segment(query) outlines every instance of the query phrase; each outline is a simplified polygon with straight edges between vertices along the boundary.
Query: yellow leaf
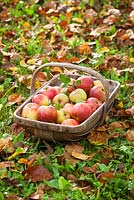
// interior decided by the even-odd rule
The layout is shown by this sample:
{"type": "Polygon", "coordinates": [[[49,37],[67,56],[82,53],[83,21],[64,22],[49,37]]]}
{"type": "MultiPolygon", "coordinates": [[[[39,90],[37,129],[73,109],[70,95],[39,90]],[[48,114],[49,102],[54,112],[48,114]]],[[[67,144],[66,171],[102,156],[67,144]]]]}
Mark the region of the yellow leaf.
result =
{"type": "Polygon", "coordinates": [[[103,47],[99,50],[102,52],[108,52],[109,51],[108,47],[103,47]]]}
{"type": "Polygon", "coordinates": [[[134,63],[134,57],[132,57],[131,59],[130,57],[130,62],[134,63]]]}
{"type": "Polygon", "coordinates": [[[119,102],[118,106],[121,108],[123,108],[123,102],[119,102]]]}
{"type": "Polygon", "coordinates": [[[24,25],[24,28],[29,30],[30,29],[30,25],[29,22],[24,22],[23,27],[24,25]]]}
{"type": "Polygon", "coordinates": [[[35,60],[31,59],[30,58],[27,62],[29,64],[33,64],[31,65],[35,64],[35,60]]]}
{"type": "Polygon", "coordinates": [[[36,90],[37,89],[41,87],[41,84],[39,80],[36,80],[35,85],[36,90]]]}
{"type": "Polygon", "coordinates": [[[78,23],[83,23],[85,21],[81,18],[73,18],[72,20],[78,23]]]}
{"type": "Polygon", "coordinates": [[[25,62],[25,60],[22,60],[21,59],[20,64],[22,67],[26,67],[27,65],[25,62]]]}
{"type": "Polygon", "coordinates": [[[25,149],[21,147],[15,150],[17,151],[15,152],[10,156],[9,155],[8,160],[11,160],[17,156],[21,154],[25,153],[25,149]]]}
{"type": "Polygon", "coordinates": [[[18,161],[18,163],[23,164],[28,164],[28,160],[24,158],[20,158],[18,161]]]}

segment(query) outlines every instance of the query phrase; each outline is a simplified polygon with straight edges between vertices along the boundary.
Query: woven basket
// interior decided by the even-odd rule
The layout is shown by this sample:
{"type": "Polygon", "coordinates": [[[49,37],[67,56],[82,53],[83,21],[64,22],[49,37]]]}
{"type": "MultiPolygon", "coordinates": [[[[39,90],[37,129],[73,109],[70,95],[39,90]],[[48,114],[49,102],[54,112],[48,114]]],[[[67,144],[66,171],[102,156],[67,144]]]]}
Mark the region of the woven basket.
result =
{"type": "Polygon", "coordinates": [[[120,86],[119,82],[111,80],[106,79],[99,73],[90,68],[68,63],[60,63],[50,62],[52,63],[47,63],[41,66],[36,70],[35,71],[33,75],[30,93],[30,97],[14,112],[14,120],[23,127],[34,136],[40,138],[44,139],[48,141],[75,141],[79,140],[84,137],[85,137],[89,134],[91,130],[97,127],[103,123],[105,118],[107,114],[110,110],[113,104],[114,99],[118,91],[120,86]],[[54,77],[37,90],[36,91],[35,86],[36,76],[39,71],[45,68],[46,67],[59,67],[63,69],[74,69],[79,71],[80,73],[79,74],[67,73],[68,76],[76,79],[77,77],[81,76],[82,73],[91,76],[95,81],[96,79],[100,80],[103,85],[105,92],[106,96],[106,100],[105,101],[89,118],[79,125],[74,127],[72,126],[68,126],[57,124],[44,122],[35,120],[31,120],[23,117],[21,115],[24,105],[31,101],[34,95],[37,94],[40,89],[49,85],[59,85],[59,74],[54,76],[54,77]]]}

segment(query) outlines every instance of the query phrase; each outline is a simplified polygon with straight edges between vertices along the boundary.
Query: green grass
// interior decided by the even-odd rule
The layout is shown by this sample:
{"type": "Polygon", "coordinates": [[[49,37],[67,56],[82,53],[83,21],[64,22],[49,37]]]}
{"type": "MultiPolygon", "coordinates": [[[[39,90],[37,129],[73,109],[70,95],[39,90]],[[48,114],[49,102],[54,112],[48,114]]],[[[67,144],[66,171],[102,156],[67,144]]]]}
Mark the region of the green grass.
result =
{"type": "MultiPolygon", "coordinates": [[[[124,30],[128,28],[125,24],[130,15],[127,11],[128,4],[132,1],[125,1],[125,5],[121,5],[122,1],[97,1],[90,0],[88,6],[84,1],[76,3],[71,2],[67,6],[64,1],[53,1],[57,8],[53,10],[53,5],[48,1],[17,1],[14,5],[12,1],[5,0],[4,2],[0,2],[0,9],[8,9],[10,15],[9,20],[5,20],[1,15],[0,34],[0,99],[0,140],[10,138],[13,149],[12,153],[9,143],[2,147],[0,146],[0,200],[10,199],[10,195],[14,195],[14,199],[18,197],[27,200],[35,193],[40,195],[41,200],[103,200],[132,200],[134,188],[133,166],[134,160],[133,156],[134,152],[134,143],[126,139],[125,135],[128,130],[133,130],[134,118],[131,116],[121,116],[118,111],[133,107],[133,101],[130,101],[130,97],[134,92],[134,88],[127,85],[133,83],[134,71],[129,70],[134,68],[134,63],[129,60],[134,57],[133,44],[124,41],[124,45],[120,44],[120,39],[113,35],[120,29],[124,30]],[[116,97],[112,109],[103,125],[106,127],[106,132],[111,136],[115,136],[108,140],[107,144],[99,145],[95,145],[91,143],[86,138],[80,139],[79,144],[84,147],[83,153],[89,155],[96,153],[92,159],[84,160],[77,160],[74,164],[70,163],[70,158],[65,158],[66,146],[75,143],[59,142],[55,143],[51,142],[46,143],[42,140],[35,139],[28,131],[23,130],[18,127],[13,128],[14,119],[13,115],[18,106],[22,103],[29,97],[30,93],[27,76],[32,75],[35,69],[42,63],[65,60],[68,62],[72,59],[79,61],[80,66],[90,67],[101,73],[105,78],[117,81],[121,84],[120,92],[116,97]],[[107,18],[103,14],[108,11],[106,3],[121,11],[121,20],[115,23],[108,25],[109,29],[98,36],[92,37],[88,34],[98,26],[103,24],[103,18],[107,18]],[[25,161],[33,163],[30,165],[41,165],[48,169],[52,176],[52,180],[35,182],[25,177],[24,174],[29,165],[25,161]],[[88,8],[96,9],[98,16],[98,20],[91,24],[85,13],[88,8]],[[13,93],[17,93],[22,96],[22,102],[8,106],[9,98],[13,93]],[[127,127],[109,129],[111,122],[119,122],[122,124],[127,123],[127,127]],[[78,51],[79,46],[88,43],[91,49],[91,53],[78,51]],[[66,21],[66,16],[67,8],[72,10],[68,19],[67,25],[62,27],[60,23],[66,21]],[[13,156],[11,160],[15,166],[1,167],[3,162],[10,161],[10,156],[13,156]],[[58,53],[64,47],[68,53],[58,58],[58,53]],[[83,23],[78,23],[74,24],[73,18],[85,19],[83,23]],[[69,36],[65,34],[70,31],[70,25],[74,26],[74,32],[69,36]],[[31,59],[35,61],[33,70],[30,69],[31,65],[27,61],[31,59]],[[96,171],[88,173],[84,172],[84,166],[96,171]],[[115,175],[107,179],[103,173],[112,173],[115,175]],[[114,58],[113,66],[107,61],[110,57],[114,58]],[[46,4],[52,8],[51,12],[46,12],[47,8],[46,4]],[[101,175],[107,181],[104,183],[100,180],[101,175]],[[50,29],[44,28],[45,25],[50,25],[50,29]],[[24,163],[19,162],[21,158],[25,159],[24,163]],[[22,61],[26,62],[26,66],[21,65],[22,61]],[[103,47],[107,47],[107,51],[102,51],[103,47]],[[17,153],[23,149],[25,153],[17,153]],[[97,170],[92,167],[97,164],[97,170]],[[120,102],[124,106],[119,108],[120,102]],[[40,11],[41,7],[45,10],[40,11]],[[26,22],[28,27],[24,26],[26,22]],[[121,27],[122,23],[125,28],[121,27]],[[69,177],[73,177],[71,181],[69,177]],[[66,6],[63,9],[62,5],[66,6]],[[98,7],[95,6],[97,2],[98,7]]],[[[61,76],[65,85],[68,84],[68,80],[61,76]]],[[[49,68],[44,71],[50,74],[49,68]]],[[[134,29],[130,25],[129,29],[134,29]]]]}

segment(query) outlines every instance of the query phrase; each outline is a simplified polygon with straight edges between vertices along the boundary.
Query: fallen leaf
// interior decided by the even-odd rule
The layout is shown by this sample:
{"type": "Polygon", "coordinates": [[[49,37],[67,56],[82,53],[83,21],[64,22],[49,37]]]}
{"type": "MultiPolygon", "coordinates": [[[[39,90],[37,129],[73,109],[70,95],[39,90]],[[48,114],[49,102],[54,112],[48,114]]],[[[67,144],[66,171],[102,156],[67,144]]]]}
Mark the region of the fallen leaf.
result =
{"type": "Polygon", "coordinates": [[[96,145],[102,145],[107,143],[108,141],[108,134],[105,132],[94,132],[94,131],[90,133],[89,134],[87,138],[90,143],[96,145]]]}
{"type": "Polygon", "coordinates": [[[78,153],[80,153],[84,151],[84,147],[83,146],[79,144],[75,144],[69,145],[68,144],[65,146],[65,150],[69,153],[70,153],[70,154],[74,151],[78,153]]]}
{"type": "Polygon", "coordinates": [[[119,20],[119,17],[118,17],[114,15],[111,15],[109,16],[103,20],[103,23],[106,24],[110,25],[113,24],[119,20]]]}
{"type": "Polygon", "coordinates": [[[130,101],[133,102],[134,102],[134,94],[133,92],[130,96],[130,101]]]}
{"type": "Polygon", "coordinates": [[[131,10],[129,17],[130,15],[130,19],[134,24],[134,10],[132,12],[131,10]]]}
{"type": "Polygon", "coordinates": [[[8,160],[10,160],[21,154],[24,154],[27,150],[27,148],[25,149],[21,147],[18,147],[14,153],[10,156],[9,155],[8,160]]]}
{"type": "Polygon", "coordinates": [[[116,129],[123,128],[121,122],[113,122],[109,124],[108,129],[116,129]]]}
{"type": "Polygon", "coordinates": [[[12,144],[12,140],[9,136],[8,138],[1,138],[0,141],[0,151],[6,150],[7,152],[12,153],[14,151],[13,142],[12,144]]]}
{"type": "Polygon", "coordinates": [[[97,163],[96,163],[90,167],[88,166],[84,166],[82,169],[84,173],[91,173],[95,174],[97,171],[97,163]]]}
{"type": "Polygon", "coordinates": [[[133,116],[134,118],[134,106],[132,106],[132,107],[125,110],[125,112],[129,115],[133,116]]]}
{"type": "Polygon", "coordinates": [[[73,20],[72,21],[79,23],[83,23],[85,21],[81,18],[75,17],[71,19],[73,20]]]}
{"type": "Polygon", "coordinates": [[[67,152],[64,152],[64,160],[63,158],[62,161],[63,164],[63,160],[67,161],[68,162],[72,165],[75,166],[76,164],[77,163],[81,160],[75,159],[77,158],[72,157],[71,153],[67,152]]]}
{"type": "Polygon", "coordinates": [[[13,161],[3,161],[5,162],[0,162],[0,169],[5,168],[12,167],[16,166],[15,165],[13,161]]]}
{"type": "Polygon", "coordinates": [[[77,153],[79,152],[72,151],[71,155],[75,158],[79,159],[80,160],[86,160],[90,157],[88,155],[81,153],[77,153]]]}
{"type": "Polygon", "coordinates": [[[82,54],[90,54],[92,51],[89,45],[85,43],[85,44],[80,45],[78,48],[79,53],[82,54]]]}
{"type": "Polygon", "coordinates": [[[10,127],[10,131],[12,134],[16,134],[21,132],[25,130],[19,125],[20,124],[14,123],[13,124],[12,123],[10,127]]]}
{"type": "Polygon", "coordinates": [[[134,130],[128,130],[126,133],[126,140],[130,142],[134,142],[134,130]]]}
{"type": "Polygon", "coordinates": [[[101,172],[97,177],[100,182],[104,184],[105,184],[111,179],[115,177],[113,176],[115,176],[113,172],[101,172]]]}
{"type": "Polygon", "coordinates": [[[28,164],[28,160],[24,158],[20,158],[18,161],[18,163],[22,164],[26,164],[24,165],[28,164]]]}
{"type": "Polygon", "coordinates": [[[8,194],[5,199],[6,200],[22,200],[22,198],[17,196],[14,194],[8,194]]]}
{"type": "Polygon", "coordinates": [[[24,171],[23,172],[24,177],[28,179],[30,179],[34,182],[36,182],[46,180],[50,180],[52,177],[48,169],[41,165],[36,165],[29,167],[24,171]]]}
{"type": "Polygon", "coordinates": [[[18,104],[20,104],[22,102],[23,98],[22,96],[17,93],[14,93],[8,97],[8,101],[6,105],[9,106],[10,106],[17,103],[18,104]]]}

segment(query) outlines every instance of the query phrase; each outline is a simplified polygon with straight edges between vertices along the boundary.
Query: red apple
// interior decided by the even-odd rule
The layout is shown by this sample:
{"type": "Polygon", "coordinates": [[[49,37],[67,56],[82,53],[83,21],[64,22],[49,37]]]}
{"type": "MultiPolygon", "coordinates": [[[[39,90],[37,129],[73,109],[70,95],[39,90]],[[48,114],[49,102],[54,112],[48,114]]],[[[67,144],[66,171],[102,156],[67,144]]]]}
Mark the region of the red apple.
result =
{"type": "Polygon", "coordinates": [[[87,95],[85,91],[83,89],[79,88],[76,89],[72,92],[69,94],[69,97],[70,101],[74,103],[83,102],[87,99],[87,95]]]}
{"type": "Polygon", "coordinates": [[[60,105],[58,106],[62,107],[67,103],[69,102],[69,99],[67,95],[63,93],[60,93],[58,94],[54,97],[52,101],[54,105],[60,105]]]}
{"type": "Polygon", "coordinates": [[[35,94],[37,95],[33,96],[32,101],[33,103],[37,103],[39,105],[43,105],[48,106],[51,102],[52,101],[48,98],[49,97],[43,94],[35,94]]]}
{"type": "Polygon", "coordinates": [[[57,118],[57,112],[56,108],[51,105],[47,106],[40,106],[37,111],[37,119],[40,121],[46,122],[55,123],[57,118]]]}
{"type": "Polygon", "coordinates": [[[92,114],[92,109],[91,111],[90,105],[89,107],[87,103],[78,103],[74,105],[72,109],[71,117],[74,119],[78,120],[79,122],[83,122],[85,120],[92,114]]]}
{"type": "Polygon", "coordinates": [[[79,88],[83,89],[85,92],[89,92],[94,83],[93,79],[89,76],[83,76],[79,77],[76,81],[76,87],[79,88]]]}
{"type": "Polygon", "coordinates": [[[57,110],[57,118],[56,122],[59,124],[61,124],[65,119],[69,119],[70,117],[70,113],[69,115],[68,111],[61,109],[59,110],[57,110]]]}
{"type": "Polygon", "coordinates": [[[89,97],[86,102],[87,103],[92,105],[93,103],[95,105],[96,109],[102,105],[102,102],[98,99],[94,97],[89,97]]]}
{"type": "Polygon", "coordinates": [[[55,88],[57,92],[58,95],[61,91],[62,87],[60,86],[53,86],[53,88],[55,88]]]}
{"type": "Polygon", "coordinates": [[[37,111],[39,107],[39,105],[35,103],[28,103],[23,107],[22,112],[22,117],[28,118],[33,120],[37,120],[37,111]]]}
{"type": "Polygon", "coordinates": [[[55,96],[57,95],[57,91],[56,88],[52,87],[51,87],[47,89],[45,89],[45,88],[39,91],[39,94],[43,94],[47,96],[51,101],[54,97],[55,96]]]}
{"type": "Polygon", "coordinates": [[[72,126],[76,126],[80,124],[79,123],[77,120],[73,119],[65,119],[62,123],[62,125],[72,126]]]}
{"type": "Polygon", "coordinates": [[[73,104],[71,103],[66,103],[63,108],[63,110],[65,110],[71,115],[72,110],[73,106],[73,104]]]}
{"type": "Polygon", "coordinates": [[[89,97],[94,97],[98,99],[102,102],[106,101],[105,100],[105,92],[103,87],[99,85],[97,86],[93,86],[89,92],[89,97]]]}

